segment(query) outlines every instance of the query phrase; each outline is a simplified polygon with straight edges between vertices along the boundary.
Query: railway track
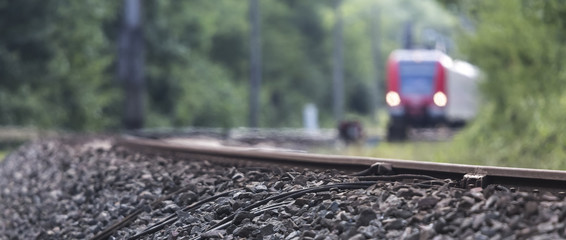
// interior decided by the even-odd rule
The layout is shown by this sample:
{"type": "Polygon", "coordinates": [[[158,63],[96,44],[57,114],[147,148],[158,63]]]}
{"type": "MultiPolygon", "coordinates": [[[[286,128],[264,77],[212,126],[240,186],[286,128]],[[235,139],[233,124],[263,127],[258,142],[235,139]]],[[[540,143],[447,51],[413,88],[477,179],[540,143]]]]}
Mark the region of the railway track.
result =
{"type": "Polygon", "coordinates": [[[449,141],[453,139],[454,135],[458,133],[459,129],[444,127],[440,127],[436,128],[412,129],[408,129],[408,140],[414,142],[440,142],[449,141]]]}
{"type": "Polygon", "coordinates": [[[131,138],[76,138],[57,140],[48,140],[30,144],[9,155],[0,165],[0,229],[0,238],[6,239],[302,239],[566,239],[566,203],[564,199],[564,173],[559,171],[536,170],[428,163],[401,160],[315,155],[299,152],[237,147],[224,147],[207,143],[131,138]]]}
{"type": "Polygon", "coordinates": [[[566,191],[566,171],[485,166],[440,163],[390,159],[345,156],[325,155],[288,151],[266,150],[251,148],[220,146],[207,146],[191,144],[171,143],[164,141],[129,137],[118,140],[117,145],[141,151],[166,153],[193,158],[203,158],[220,163],[229,164],[237,163],[247,165],[300,167],[314,169],[338,169],[351,174],[368,176],[409,174],[414,175],[424,175],[442,179],[450,179],[456,181],[459,187],[465,188],[484,187],[491,185],[499,185],[514,191],[545,191],[563,195],[566,191]]]}
{"type": "MultiPolygon", "coordinates": [[[[431,186],[450,187],[469,189],[489,188],[506,192],[526,191],[536,195],[540,192],[551,192],[555,195],[555,199],[564,199],[566,188],[566,172],[560,171],[482,166],[436,163],[389,159],[321,155],[282,151],[234,147],[205,146],[196,144],[185,144],[178,142],[173,143],[159,140],[152,140],[137,138],[123,138],[116,141],[115,145],[137,151],[149,153],[173,154],[175,158],[197,159],[201,158],[220,164],[258,166],[301,167],[323,169],[338,169],[356,177],[360,181],[329,184],[280,193],[259,201],[223,218],[207,228],[199,237],[181,239],[205,239],[211,236],[220,237],[213,234],[221,233],[230,225],[234,225],[242,212],[249,212],[252,218],[268,211],[293,205],[294,201],[284,201],[291,198],[295,199],[306,194],[332,190],[363,189],[374,185],[379,181],[403,181],[412,180],[414,186],[427,188],[431,186]]],[[[141,239],[162,230],[172,224],[181,221],[179,213],[168,216],[127,239],[141,239]]],[[[116,231],[130,223],[143,210],[139,209],[124,218],[93,237],[93,240],[106,239],[116,231]]],[[[232,190],[219,193],[185,207],[181,211],[188,212],[193,211],[204,204],[226,196],[233,195],[238,190],[232,190]]],[[[159,199],[151,205],[158,206],[160,202],[186,190],[181,189],[159,199]]],[[[421,200],[418,205],[427,201],[421,200]]]]}

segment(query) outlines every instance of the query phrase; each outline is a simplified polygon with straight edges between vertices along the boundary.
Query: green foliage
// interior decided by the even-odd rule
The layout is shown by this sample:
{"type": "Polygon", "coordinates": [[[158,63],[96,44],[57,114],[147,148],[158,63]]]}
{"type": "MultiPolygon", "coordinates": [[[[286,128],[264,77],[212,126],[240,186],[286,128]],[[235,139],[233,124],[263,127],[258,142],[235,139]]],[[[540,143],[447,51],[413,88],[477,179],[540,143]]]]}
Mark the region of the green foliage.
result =
{"type": "MultiPolygon", "coordinates": [[[[246,110],[241,81],[236,80],[243,67],[237,63],[246,61],[246,56],[227,56],[219,52],[221,48],[232,46],[236,49],[244,49],[244,46],[230,44],[231,40],[241,38],[247,27],[246,20],[247,5],[243,2],[225,1],[146,1],[145,33],[147,46],[146,75],[148,98],[148,127],[179,126],[206,126],[227,127],[243,125],[246,110]]],[[[241,44],[243,41],[233,41],[241,44]]]]}
{"type": "MultiPolygon", "coordinates": [[[[116,82],[117,43],[123,15],[122,1],[100,1],[24,0],[14,1],[0,0],[0,125],[18,125],[77,130],[98,130],[118,128],[122,109],[121,90],[116,82]]],[[[223,127],[246,125],[249,70],[249,24],[248,1],[219,0],[165,1],[147,1],[143,3],[143,32],[145,47],[145,76],[147,127],[188,126],[212,126],[223,127]]],[[[318,105],[322,127],[334,127],[331,90],[334,11],[332,1],[260,0],[262,43],[261,127],[300,127],[302,108],[307,102],[318,105]]],[[[344,25],[344,46],[346,114],[370,115],[377,99],[382,99],[377,89],[384,70],[374,62],[372,40],[377,34],[382,51],[378,58],[383,62],[389,52],[399,46],[400,26],[412,16],[419,16],[416,27],[418,37],[425,28],[450,29],[453,25],[452,18],[444,12],[432,1],[390,1],[355,0],[343,1],[344,25]],[[371,22],[381,19],[379,32],[372,35],[371,22]],[[379,17],[375,18],[373,9],[379,9],[379,17]]]]}
{"type": "Polygon", "coordinates": [[[566,19],[563,14],[566,8],[566,1],[488,1],[479,0],[459,5],[476,24],[476,31],[462,38],[462,49],[473,63],[477,64],[485,72],[487,79],[483,86],[486,106],[476,121],[458,140],[468,154],[467,161],[474,159],[479,163],[543,168],[566,169],[566,134],[566,125],[561,123],[566,117],[564,110],[566,106],[566,73],[563,68],[565,52],[564,37],[566,19]]]}
{"type": "MultiPolygon", "coordinates": [[[[262,14],[263,80],[262,87],[262,113],[261,126],[280,127],[300,127],[302,107],[309,102],[313,102],[320,106],[326,101],[326,93],[330,91],[329,59],[332,53],[321,44],[327,41],[328,33],[324,28],[320,20],[319,8],[324,7],[327,3],[319,2],[308,2],[304,1],[284,2],[274,0],[261,2],[262,14]]],[[[322,112],[329,111],[329,108],[321,108],[322,112]]]]}
{"type": "Polygon", "coordinates": [[[354,156],[368,156],[382,158],[413,160],[439,162],[448,162],[444,153],[449,148],[454,146],[448,142],[413,142],[399,143],[379,142],[377,146],[372,148],[369,148],[365,146],[349,146],[339,153],[354,156]]]}
{"type": "Polygon", "coordinates": [[[246,112],[244,96],[243,91],[230,81],[225,70],[203,59],[190,58],[191,67],[186,70],[183,69],[177,72],[173,72],[173,77],[186,81],[187,84],[181,84],[181,92],[183,93],[177,100],[174,111],[174,124],[178,126],[195,126],[218,127],[233,127],[237,124],[242,124],[244,120],[242,113],[246,112]]]}
{"type": "Polygon", "coordinates": [[[0,44],[0,125],[35,125],[43,127],[55,127],[69,129],[98,129],[115,125],[113,119],[108,114],[117,97],[111,85],[109,76],[106,71],[112,60],[114,54],[103,31],[103,24],[113,17],[114,3],[107,1],[103,2],[97,1],[69,2],[57,0],[44,1],[25,0],[21,1],[1,1],[0,6],[0,29],[2,36],[0,44]]]}

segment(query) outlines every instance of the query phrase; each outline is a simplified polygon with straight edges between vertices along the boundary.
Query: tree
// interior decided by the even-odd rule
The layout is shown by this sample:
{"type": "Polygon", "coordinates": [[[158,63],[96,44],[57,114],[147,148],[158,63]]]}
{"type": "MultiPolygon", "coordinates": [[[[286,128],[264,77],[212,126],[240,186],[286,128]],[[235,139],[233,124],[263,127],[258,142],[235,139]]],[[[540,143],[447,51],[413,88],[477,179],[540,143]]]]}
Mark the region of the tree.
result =
{"type": "MultiPolygon", "coordinates": [[[[34,125],[42,127],[84,130],[98,130],[118,127],[122,109],[116,72],[119,32],[123,13],[121,1],[98,1],[90,0],[68,3],[58,0],[20,0],[0,3],[0,26],[3,36],[0,42],[0,124],[34,125]]],[[[244,125],[248,109],[246,102],[249,94],[247,81],[250,76],[248,6],[246,1],[219,0],[167,1],[149,1],[145,0],[142,16],[145,53],[146,127],[189,126],[204,126],[227,127],[244,125]]],[[[314,103],[318,106],[322,126],[333,127],[331,86],[332,72],[332,30],[334,14],[332,1],[258,0],[261,9],[262,41],[262,68],[263,78],[260,96],[260,127],[301,127],[301,110],[305,104],[314,103]]],[[[365,115],[369,113],[367,104],[376,94],[374,88],[378,74],[383,74],[383,70],[376,70],[372,60],[376,58],[386,59],[386,53],[399,46],[397,26],[412,15],[424,15],[424,20],[415,25],[417,32],[428,26],[450,26],[432,1],[420,1],[413,7],[405,1],[382,1],[358,0],[343,2],[344,14],[344,76],[345,112],[365,115]],[[377,4],[383,15],[380,25],[382,57],[371,54],[370,11],[377,4]],[[434,15],[422,13],[419,8],[434,9],[434,15]]]]}
{"type": "Polygon", "coordinates": [[[114,15],[115,2],[101,1],[68,2],[57,0],[40,1],[34,0],[24,0],[22,1],[6,1],[0,4],[0,30],[3,36],[0,42],[0,125],[32,125],[44,127],[80,130],[89,129],[102,129],[116,125],[116,118],[113,114],[113,105],[117,99],[110,76],[107,72],[113,58],[113,50],[105,35],[103,27],[114,15]]]}
{"type": "MultiPolygon", "coordinates": [[[[224,59],[222,54],[218,52],[218,43],[225,44],[236,36],[240,37],[246,30],[246,4],[232,1],[147,1],[145,11],[145,35],[147,47],[147,68],[146,72],[148,95],[148,127],[179,126],[213,126],[226,127],[243,125],[245,117],[244,87],[234,78],[235,74],[227,66],[241,67],[233,62],[246,59],[246,55],[233,59],[228,58],[224,59]]],[[[234,46],[239,49],[244,47],[234,46]]],[[[242,44],[242,40],[236,42],[242,44]]]]}
{"type": "Polygon", "coordinates": [[[467,33],[460,41],[462,50],[468,57],[470,61],[480,66],[487,78],[482,87],[486,105],[475,123],[462,137],[471,154],[470,158],[484,159],[485,163],[491,164],[528,166],[546,168],[565,168],[566,164],[555,159],[563,159],[566,155],[566,151],[563,147],[566,142],[566,136],[560,133],[566,131],[563,121],[566,117],[563,110],[566,106],[566,73],[562,68],[566,51],[564,46],[566,22],[566,3],[559,1],[490,1],[479,0],[462,3],[457,7],[475,24],[475,31],[467,33]]]}

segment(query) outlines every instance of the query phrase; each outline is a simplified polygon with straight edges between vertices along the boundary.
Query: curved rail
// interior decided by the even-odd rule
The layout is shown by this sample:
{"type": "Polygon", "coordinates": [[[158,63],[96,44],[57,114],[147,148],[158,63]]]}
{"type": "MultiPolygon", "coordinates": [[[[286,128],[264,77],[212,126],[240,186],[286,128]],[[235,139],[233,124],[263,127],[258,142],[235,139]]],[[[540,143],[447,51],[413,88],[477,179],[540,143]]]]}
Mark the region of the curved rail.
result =
{"type": "Polygon", "coordinates": [[[566,171],[486,166],[442,163],[363,157],[342,156],[314,154],[284,151],[266,150],[252,148],[221,146],[207,146],[192,144],[173,143],[165,141],[126,137],[117,140],[115,145],[143,151],[156,151],[166,153],[186,154],[200,156],[213,160],[223,159],[232,161],[236,159],[259,164],[280,165],[328,169],[332,168],[349,172],[363,171],[359,175],[375,174],[410,174],[427,175],[439,178],[447,178],[460,181],[462,187],[483,187],[493,184],[501,185],[511,189],[526,190],[531,190],[535,189],[556,192],[566,192],[566,171]]]}
{"type": "MultiPolygon", "coordinates": [[[[338,156],[267,150],[252,148],[217,146],[207,146],[196,144],[185,144],[139,138],[126,137],[115,140],[114,145],[137,151],[152,153],[163,153],[190,159],[197,159],[201,157],[206,160],[227,163],[231,165],[241,163],[272,166],[277,165],[300,167],[322,168],[326,169],[331,168],[352,172],[357,171],[353,176],[357,176],[359,182],[342,183],[313,187],[276,195],[248,207],[243,210],[255,213],[260,210],[252,210],[274,199],[277,205],[279,200],[315,191],[322,191],[333,188],[363,188],[373,185],[377,181],[421,180],[423,187],[439,184],[458,185],[465,188],[474,187],[485,187],[489,185],[495,185],[495,189],[510,191],[516,190],[529,191],[550,191],[556,193],[562,198],[566,195],[566,171],[514,168],[423,162],[405,160],[385,159],[361,157],[338,156]]],[[[119,229],[133,221],[142,210],[137,209],[123,219],[97,234],[91,239],[96,240],[106,239],[119,229]]],[[[177,214],[172,214],[128,239],[138,239],[146,235],[160,230],[178,219],[177,214]]],[[[209,201],[230,193],[231,191],[218,194],[185,207],[182,211],[187,211],[209,201]]],[[[207,230],[223,229],[235,218],[234,214],[227,217],[207,230]]],[[[160,202],[187,189],[181,189],[155,201],[151,206],[156,206],[160,202]]]]}

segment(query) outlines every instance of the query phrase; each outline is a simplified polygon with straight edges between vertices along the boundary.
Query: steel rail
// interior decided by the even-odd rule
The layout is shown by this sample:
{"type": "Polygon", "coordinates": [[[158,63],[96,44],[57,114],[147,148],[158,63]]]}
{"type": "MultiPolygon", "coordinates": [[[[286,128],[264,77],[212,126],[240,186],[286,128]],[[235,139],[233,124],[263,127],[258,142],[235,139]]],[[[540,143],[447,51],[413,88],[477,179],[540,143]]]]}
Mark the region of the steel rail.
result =
{"type": "Polygon", "coordinates": [[[366,170],[372,166],[384,166],[395,174],[412,174],[427,175],[439,178],[448,178],[460,181],[466,187],[484,187],[491,184],[503,185],[512,189],[527,190],[535,189],[556,192],[566,192],[566,171],[488,166],[457,164],[441,163],[379,158],[329,155],[303,153],[286,151],[266,150],[251,148],[223,146],[209,146],[190,144],[172,143],[161,140],[154,140],[130,137],[124,137],[116,140],[115,145],[143,151],[188,154],[214,158],[235,159],[264,164],[275,165],[298,166],[329,169],[330,168],[352,172],[366,170]]]}

